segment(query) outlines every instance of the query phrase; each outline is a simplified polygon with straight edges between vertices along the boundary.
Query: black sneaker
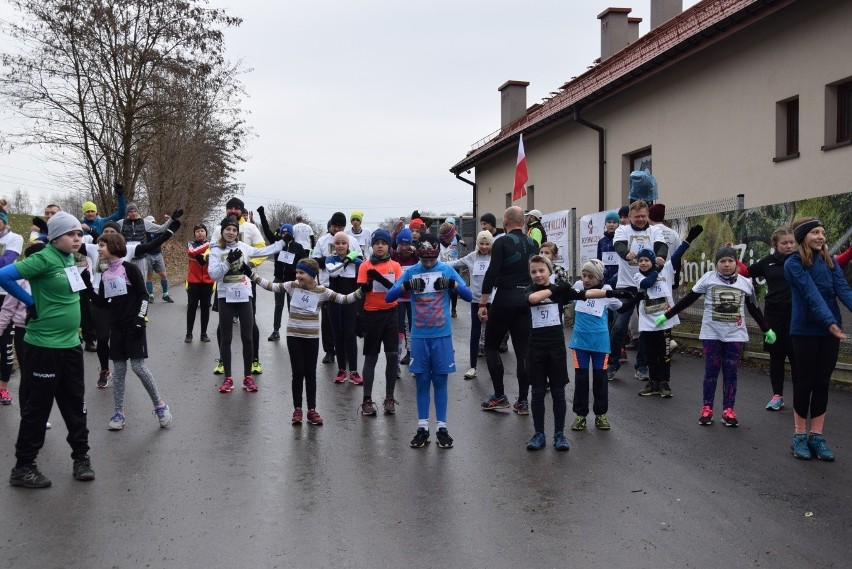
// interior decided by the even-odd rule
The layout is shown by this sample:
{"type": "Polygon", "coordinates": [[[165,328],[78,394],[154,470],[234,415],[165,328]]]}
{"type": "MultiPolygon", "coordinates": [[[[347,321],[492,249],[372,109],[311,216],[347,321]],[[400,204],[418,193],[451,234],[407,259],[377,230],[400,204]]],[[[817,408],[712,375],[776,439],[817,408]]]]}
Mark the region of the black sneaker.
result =
{"type": "Polygon", "coordinates": [[[167,303],[174,303],[173,299],[167,294],[165,294],[162,296],[162,300],[167,303]]]}
{"type": "Polygon", "coordinates": [[[200,338],[201,342],[208,343],[211,341],[210,337],[205,333],[203,333],[200,338]]]}
{"type": "Polygon", "coordinates": [[[186,334],[184,342],[187,343],[191,343],[193,340],[193,335],[191,334],[186,334]]]}
{"type": "Polygon", "coordinates": [[[84,348],[86,352],[97,352],[97,347],[95,343],[96,342],[89,341],[85,342],[85,346],[84,348]]]}
{"type": "Polygon", "coordinates": [[[9,481],[11,485],[27,488],[47,488],[53,483],[39,471],[35,463],[20,467],[16,467],[12,469],[9,481]]]}
{"type": "Polygon", "coordinates": [[[436,437],[439,448],[446,449],[452,448],[453,444],[453,439],[448,433],[447,427],[442,427],[437,429],[436,437]]]}
{"type": "Polygon", "coordinates": [[[99,370],[99,377],[97,381],[97,388],[105,388],[109,385],[112,375],[109,369],[99,370]]]}
{"type": "Polygon", "coordinates": [[[400,361],[400,365],[409,365],[410,361],[410,351],[407,350],[404,356],[400,361]]]}
{"type": "Polygon", "coordinates": [[[74,478],[79,481],[91,481],[95,479],[95,473],[91,466],[90,457],[88,455],[82,458],[74,459],[73,470],[74,478]]]}
{"type": "Polygon", "coordinates": [[[660,382],[651,380],[647,382],[646,386],[641,390],[637,393],[641,396],[660,395],[660,382]]]}
{"type": "Polygon", "coordinates": [[[429,443],[429,430],[423,427],[419,427],[415,435],[410,444],[411,448],[421,448],[429,443]]]}
{"type": "Polygon", "coordinates": [[[662,398],[671,398],[673,395],[670,387],[669,382],[665,381],[660,383],[659,388],[660,394],[662,398]]]}
{"type": "Polygon", "coordinates": [[[273,331],[268,338],[268,341],[279,341],[280,339],[280,335],[278,331],[273,331]]]}
{"type": "Polygon", "coordinates": [[[334,363],[335,361],[335,354],[333,353],[327,352],[321,361],[322,361],[323,364],[327,364],[334,363]]]}

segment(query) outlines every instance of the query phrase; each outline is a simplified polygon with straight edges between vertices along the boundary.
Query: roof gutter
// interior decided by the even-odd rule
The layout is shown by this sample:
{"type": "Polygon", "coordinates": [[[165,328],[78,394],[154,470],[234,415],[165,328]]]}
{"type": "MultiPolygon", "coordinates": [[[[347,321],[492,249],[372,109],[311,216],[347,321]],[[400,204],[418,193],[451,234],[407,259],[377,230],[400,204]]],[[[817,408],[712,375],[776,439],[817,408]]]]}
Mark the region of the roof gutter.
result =
{"type": "Polygon", "coordinates": [[[472,188],[472,206],[474,217],[478,216],[477,205],[477,200],[476,183],[463,177],[459,174],[455,174],[455,177],[461,181],[469,184],[472,188]]]}
{"type": "Polygon", "coordinates": [[[581,117],[581,109],[579,105],[574,105],[573,111],[576,122],[598,132],[598,181],[599,188],[598,192],[599,204],[598,211],[603,211],[605,208],[605,167],[606,163],[605,152],[605,132],[603,127],[590,122],[581,117]]]}

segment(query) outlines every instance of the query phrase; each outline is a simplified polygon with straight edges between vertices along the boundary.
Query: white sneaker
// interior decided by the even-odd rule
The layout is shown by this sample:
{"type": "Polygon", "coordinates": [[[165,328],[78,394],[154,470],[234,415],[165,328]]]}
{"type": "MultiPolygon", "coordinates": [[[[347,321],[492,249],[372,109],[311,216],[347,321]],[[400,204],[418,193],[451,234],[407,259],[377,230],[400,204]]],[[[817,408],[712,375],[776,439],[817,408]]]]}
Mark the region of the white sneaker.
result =
{"type": "Polygon", "coordinates": [[[463,376],[465,380],[473,379],[477,376],[476,369],[477,368],[470,368],[463,376]]]}
{"type": "Polygon", "coordinates": [[[670,352],[672,352],[678,348],[678,345],[676,341],[672,339],[671,341],[670,339],[670,352]]]}

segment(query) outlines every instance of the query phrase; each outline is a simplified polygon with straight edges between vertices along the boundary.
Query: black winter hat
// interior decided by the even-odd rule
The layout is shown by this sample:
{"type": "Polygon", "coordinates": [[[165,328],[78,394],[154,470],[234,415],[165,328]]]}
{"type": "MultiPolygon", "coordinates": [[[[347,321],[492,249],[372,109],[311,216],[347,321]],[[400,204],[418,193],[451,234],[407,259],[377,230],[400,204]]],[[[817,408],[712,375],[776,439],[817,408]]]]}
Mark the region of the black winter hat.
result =
{"type": "Polygon", "coordinates": [[[480,218],[480,222],[484,222],[489,224],[496,228],[497,224],[496,216],[492,213],[484,213],[480,218]]]}
{"type": "Polygon", "coordinates": [[[238,207],[242,210],[245,210],[245,206],[243,201],[236,197],[231,197],[226,203],[226,208],[238,207]]]}
{"type": "Polygon", "coordinates": [[[347,219],[345,214],[341,212],[335,212],[331,217],[329,221],[329,225],[339,226],[341,227],[345,227],[347,223],[347,219]]]}

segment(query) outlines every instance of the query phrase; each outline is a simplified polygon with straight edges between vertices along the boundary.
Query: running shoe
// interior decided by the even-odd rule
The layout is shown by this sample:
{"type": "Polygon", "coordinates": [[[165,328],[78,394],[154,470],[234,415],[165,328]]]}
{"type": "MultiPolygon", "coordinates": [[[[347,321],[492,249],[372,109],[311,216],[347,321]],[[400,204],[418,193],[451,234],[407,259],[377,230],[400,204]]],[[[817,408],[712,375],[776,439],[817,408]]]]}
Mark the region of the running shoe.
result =
{"type": "Polygon", "coordinates": [[[385,415],[390,415],[395,414],[395,405],[397,401],[390,397],[385,397],[382,404],[385,415]]]}
{"type": "Polygon", "coordinates": [[[635,368],[634,377],[638,380],[643,381],[647,381],[649,378],[649,371],[648,367],[643,366],[635,368]]]}
{"type": "Polygon", "coordinates": [[[99,370],[99,377],[97,381],[97,388],[105,388],[109,385],[112,375],[110,369],[99,370]]]}
{"type": "Polygon", "coordinates": [[[662,398],[671,398],[673,395],[670,387],[669,382],[665,381],[666,382],[660,382],[660,394],[662,398]]]}
{"type": "Polygon", "coordinates": [[[499,353],[506,353],[508,350],[508,341],[506,340],[499,345],[498,350],[499,353]]]}
{"type": "Polygon", "coordinates": [[[513,410],[519,415],[529,415],[530,411],[529,410],[529,405],[527,400],[523,400],[519,398],[512,406],[513,410]]]}
{"type": "Polygon", "coordinates": [[[463,378],[467,380],[474,379],[477,375],[476,368],[472,367],[464,374],[463,378]]]}
{"type": "Polygon", "coordinates": [[[213,371],[214,374],[219,375],[224,374],[225,372],[223,361],[221,359],[217,359],[217,363],[213,371]]]}
{"type": "Polygon", "coordinates": [[[795,458],[803,460],[812,460],[812,455],[807,434],[801,433],[799,434],[794,434],[793,436],[791,448],[795,458]]]}
{"type": "Polygon", "coordinates": [[[162,300],[167,303],[174,303],[173,299],[168,294],[164,294],[162,297],[162,300]]]}
{"type": "Polygon", "coordinates": [[[292,417],[291,421],[293,425],[300,425],[303,421],[303,413],[301,408],[295,408],[292,417]]]}
{"type": "Polygon", "coordinates": [[[200,338],[201,342],[206,343],[212,342],[209,336],[205,333],[203,333],[200,338]]]}
{"type": "Polygon", "coordinates": [[[562,452],[569,451],[570,447],[568,439],[562,431],[558,431],[554,433],[554,437],[553,444],[556,450],[562,452]]]}
{"type": "Polygon", "coordinates": [[[572,431],[582,431],[586,430],[587,422],[586,417],[577,415],[574,420],[571,427],[572,431]]]}
{"type": "Polygon", "coordinates": [[[259,388],[253,379],[251,375],[246,375],[243,381],[243,389],[249,392],[257,392],[259,388]]]}
{"type": "Polygon", "coordinates": [[[268,341],[279,341],[280,339],[280,333],[277,331],[273,331],[268,338],[268,341]]]}
{"type": "Polygon", "coordinates": [[[485,357],[485,352],[484,345],[479,345],[478,350],[477,356],[480,357],[485,357]]]}
{"type": "Polygon", "coordinates": [[[828,461],[834,461],[835,457],[834,454],[828,446],[824,438],[821,434],[812,434],[808,436],[807,444],[808,448],[814,457],[815,457],[819,460],[828,461]]]}
{"type": "Polygon", "coordinates": [[[232,378],[228,375],[224,380],[219,388],[219,393],[230,393],[234,387],[232,378]]]}
{"type": "Polygon", "coordinates": [[[167,427],[172,421],[173,417],[167,404],[162,405],[164,406],[156,407],[154,409],[154,413],[157,417],[161,428],[167,427]]]}
{"type": "Polygon", "coordinates": [[[321,360],[323,364],[325,364],[334,363],[335,359],[335,355],[332,351],[332,353],[326,352],[326,353],[322,360],[321,360]]]}
{"type": "Polygon", "coordinates": [[[0,405],[11,405],[13,401],[11,396],[6,389],[0,389],[0,405]]]}
{"type": "Polygon", "coordinates": [[[735,413],[733,408],[728,407],[723,410],[722,418],[722,422],[724,426],[731,427],[738,427],[738,421],[735,413]]]}
{"type": "Polygon", "coordinates": [[[360,413],[365,416],[373,416],[377,415],[377,409],[375,403],[371,400],[363,401],[359,408],[360,413]]]}
{"type": "Polygon", "coordinates": [[[89,341],[85,343],[85,348],[84,348],[86,352],[97,352],[97,347],[95,343],[96,342],[89,341]]]}
{"type": "Polygon", "coordinates": [[[620,366],[613,365],[609,365],[607,371],[607,377],[608,381],[613,381],[615,378],[620,368],[620,366]]]}
{"type": "Polygon", "coordinates": [[[46,488],[52,485],[52,481],[42,474],[35,463],[19,467],[15,467],[12,469],[9,481],[11,485],[26,488],[46,488]]]}
{"type": "Polygon", "coordinates": [[[309,409],[307,413],[307,420],[311,425],[320,426],[324,424],[323,420],[319,413],[314,409],[309,409]]]}
{"type": "Polygon", "coordinates": [[[193,340],[193,335],[191,334],[186,334],[184,341],[186,343],[191,343],[193,340]]]}
{"type": "Polygon", "coordinates": [[[606,415],[600,415],[595,417],[595,427],[600,430],[610,430],[611,427],[606,415]]]}
{"type": "Polygon", "coordinates": [[[439,427],[436,433],[437,443],[438,447],[444,449],[448,449],[453,447],[453,440],[451,436],[450,436],[446,427],[439,427]]]}
{"type": "Polygon", "coordinates": [[[149,294],[148,297],[148,299],[149,303],[153,303],[155,300],[155,298],[153,294],[149,294]]]}
{"type": "Polygon", "coordinates": [[[670,354],[674,352],[678,347],[678,343],[673,339],[671,339],[669,344],[669,348],[670,354]]]}
{"type": "Polygon", "coordinates": [[[413,448],[421,448],[429,443],[429,431],[424,427],[419,427],[413,439],[411,440],[410,445],[413,448]]]}
{"type": "Polygon", "coordinates": [[[511,406],[508,399],[505,395],[497,396],[492,394],[489,398],[481,403],[481,409],[486,411],[490,410],[503,409],[508,408],[511,406]]]}
{"type": "Polygon", "coordinates": [[[713,420],[713,412],[712,408],[708,406],[704,406],[702,409],[699,420],[699,425],[708,425],[712,424],[713,420]]]}
{"type": "Polygon", "coordinates": [[[251,373],[254,374],[262,374],[263,370],[262,366],[258,359],[254,359],[251,365],[251,373]]]}
{"type": "Polygon", "coordinates": [[[527,450],[535,451],[540,450],[545,447],[546,443],[546,437],[544,433],[540,432],[536,432],[529,440],[526,446],[527,450]]]}
{"type": "Polygon", "coordinates": [[[456,309],[452,309],[451,312],[451,316],[452,318],[456,318],[457,317],[457,313],[456,309]]]}
{"type": "Polygon", "coordinates": [[[784,401],[782,396],[775,394],[771,399],[766,406],[766,410],[773,411],[778,411],[784,408],[784,401]]]}
{"type": "Polygon", "coordinates": [[[410,361],[410,351],[406,349],[406,353],[400,361],[400,365],[409,365],[410,361]]]}
{"type": "Polygon", "coordinates": [[[339,369],[339,370],[333,381],[335,382],[333,383],[343,383],[346,381],[347,377],[347,373],[344,369],[339,369]]]}
{"type": "Polygon", "coordinates": [[[661,395],[660,386],[660,382],[656,381],[648,381],[646,385],[643,389],[638,392],[638,395],[642,396],[661,395]]]}
{"type": "Polygon", "coordinates": [[[363,384],[363,380],[362,378],[357,371],[350,371],[349,376],[349,380],[352,384],[357,385],[361,385],[363,384]]]}
{"type": "Polygon", "coordinates": [[[76,480],[81,481],[91,481],[95,479],[95,473],[91,466],[90,457],[87,455],[83,457],[74,459],[73,464],[73,475],[76,480]]]}
{"type": "Polygon", "coordinates": [[[124,428],[126,421],[125,415],[120,412],[116,412],[111,418],[108,424],[108,430],[121,430],[124,428]]]}

